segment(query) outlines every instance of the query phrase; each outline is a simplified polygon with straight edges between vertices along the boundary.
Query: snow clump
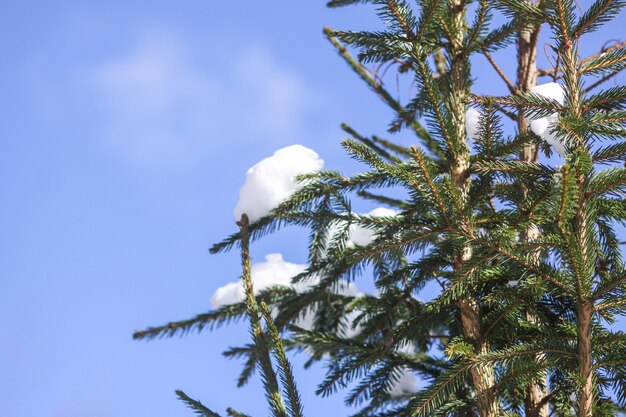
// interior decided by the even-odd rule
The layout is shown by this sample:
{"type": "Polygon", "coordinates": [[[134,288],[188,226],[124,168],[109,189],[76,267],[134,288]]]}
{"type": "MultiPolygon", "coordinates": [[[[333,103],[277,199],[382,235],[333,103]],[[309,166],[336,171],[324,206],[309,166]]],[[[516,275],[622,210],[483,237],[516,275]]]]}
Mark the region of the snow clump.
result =
{"type": "MultiPolygon", "coordinates": [[[[283,259],[283,255],[279,253],[273,253],[265,256],[265,261],[251,264],[251,277],[255,294],[265,289],[275,286],[283,286],[292,287],[296,292],[301,293],[305,291],[319,283],[319,278],[312,278],[303,282],[292,284],[292,278],[306,270],[307,265],[288,262],[283,259]]],[[[229,283],[217,289],[211,298],[211,304],[213,309],[218,309],[227,305],[243,302],[245,299],[245,293],[242,283],[239,281],[229,283]]],[[[358,290],[355,284],[346,281],[340,282],[340,286],[335,292],[345,296],[353,296],[357,297],[361,295],[358,290]]],[[[302,323],[296,323],[302,327],[309,328],[313,322],[313,315],[310,317],[304,317],[302,323]]]]}
{"type": "MultiPolygon", "coordinates": [[[[251,275],[255,293],[267,288],[278,285],[285,286],[291,286],[291,278],[307,269],[305,264],[297,264],[284,261],[281,253],[275,253],[266,255],[265,262],[255,263],[251,266],[251,275]]],[[[218,288],[211,298],[211,302],[213,309],[218,309],[224,306],[244,301],[245,295],[242,283],[237,281],[218,288]]],[[[298,284],[298,288],[305,285],[298,284]]]]}
{"type": "Polygon", "coordinates": [[[482,117],[482,112],[474,107],[468,107],[466,114],[466,133],[469,141],[473,140],[478,136],[480,124],[480,121],[482,117]]]}
{"type": "Polygon", "coordinates": [[[400,377],[390,388],[387,392],[393,398],[399,398],[408,396],[414,394],[418,392],[418,384],[417,377],[407,369],[403,369],[400,373],[400,377]]]}
{"type": "Polygon", "coordinates": [[[244,213],[248,215],[249,221],[253,223],[266,216],[275,208],[290,197],[297,191],[302,188],[303,184],[296,183],[295,177],[301,174],[322,170],[324,163],[317,153],[310,149],[301,145],[292,145],[278,150],[271,156],[260,161],[247,171],[245,182],[239,192],[239,199],[234,210],[235,219],[239,220],[244,213]]]}
{"type": "MultiPolygon", "coordinates": [[[[376,235],[374,231],[359,225],[353,225],[350,227],[349,244],[362,246],[366,246],[370,244],[375,239],[376,235]]],[[[368,216],[375,217],[390,217],[395,216],[399,213],[392,209],[383,207],[379,207],[367,213],[368,216]]]]}
{"type": "MultiPolygon", "coordinates": [[[[566,151],[565,146],[558,139],[554,130],[558,122],[558,113],[555,112],[548,116],[536,119],[532,118],[528,118],[531,130],[537,135],[547,142],[561,157],[565,157],[566,151]]],[[[530,90],[530,92],[540,96],[552,99],[563,105],[565,100],[565,94],[561,85],[553,82],[538,85],[530,90]]]]}

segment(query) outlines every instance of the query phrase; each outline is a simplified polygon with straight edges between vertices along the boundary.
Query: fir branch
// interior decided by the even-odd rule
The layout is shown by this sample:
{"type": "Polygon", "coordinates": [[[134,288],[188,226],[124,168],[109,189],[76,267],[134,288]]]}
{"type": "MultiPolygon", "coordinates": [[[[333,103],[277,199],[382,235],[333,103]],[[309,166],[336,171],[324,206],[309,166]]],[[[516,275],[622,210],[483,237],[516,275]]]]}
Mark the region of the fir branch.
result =
{"type": "MultiPolygon", "coordinates": [[[[358,48],[360,50],[358,57],[359,64],[372,63],[394,63],[401,59],[410,59],[413,52],[413,43],[407,38],[405,34],[395,32],[383,31],[376,32],[356,31],[332,31],[333,36],[345,44],[358,48]]],[[[379,85],[383,81],[375,74],[371,74],[378,79],[379,85]]],[[[367,73],[371,73],[371,70],[366,70],[367,73]]]]}
{"type": "Polygon", "coordinates": [[[354,263],[360,260],[368,259],[376,255],[400,248],[409,246],[414,243],[427,240],[427,239],[435,237],[451,229],[448,227],[443,227],[432,230],[429,230],[421,233],[411,234],[405,239],[399,239],[395,242],[386,244],[382,243],[376,245],[372,245],[356,251],[350,254],[349,261],[350,263],[354,263]]]}
{"type": "Polygon", "coordinates": [[[584,264],[585,260],[585,256],[583,250],[579,246],[578,239],[572,238],[571,234],[566,232],[563,227],[559,227],[563,235],[564,251],[567,256],[569,265],[575,277],[577,286],[577,298],[580,300],[585,300],[589,296],[586,283],[587,281],[587,275],[582,273],[586,269],[584,264]]]}
{"type": "Polygon", "coordinates": [[[250,417],[250,416],[244,413],[239,412],[234,409],[229,407],[228,409],[227,407],[227,414],[231,417],[250,417]]]}
{"type": "Polygon", "coordinates": [[[600,86],[606,82],[619,74],[624,68],[620,68],[618,69],[613,72],[603,76],[603,77],[598,80],[587,87],[585,88],[584,92],[587,93],[600,86]]]}
{"type": "Polygon", "coordinates": [[[403,30],[405,35],[409,40],[414,41],[415,39],[415,34],[413,31],[416,22],[414,18],[410,12],[408,5],[402,0],[385,0],[386,4],[388,8],[391,13],[386,14],[394,19],[397,23],[399,28],[403,30]]]}
{"type": "MultiPolygon", "coordinates": [[[[622,273],[609,280],[596,288],[591,296],[591,300],[599,300],[608,294],[612,291],[626,284],[626,273],[622,272],[622,273]]],[[[601,310],[606,307],[601,303],[596,307],[597,310],[601,310]]]]}
{"type": "Polygon", "coordinates": [[[426,35],[436,36],[433,32],[435,31],[434,24],[435,26],[438,19],[445,9],[445,2],[441,0],[423,0],[421,6],[422,13],[417,24],[414,38],[416,42],[419,41],[425,42],[432,40],[426,39],[426,35]]]}
{"type": "Polygon", "coordinates": [[[582,111],[587,112],[594,109],[605,110],[623,110],[626,106],[626,86],[617,86],[600,92],[585,99],[583,103],[582,111]]]}
{"type": "Polygon", "coordinates": [[[428,109],[432,114],[437,123],[436,127],[440,130],[442,136],[445,142],[448,152],[454,149],[451,134],[448,128],[448,124],[444,116],[444,111],[442,107],[442,100],[440,97],[439,89],[433,80],[433,75],[423,56],[416,63],[417,70],[416,71],[422,84],[428,104],[429,104],[428,109]]]}
{"type": "Polygon", "coordinates": [[[626,6],[626,2],[622,1],[608,0],[596,0],[582,16],[577,23],[572,29],[572,37],[577,38],[586,33],[596,30],[619,14],[622,8],[626,6]]]}
{"type": "MultiPolygon", "coordinates": [[[[201,332],[206,329],[211,331],[225,324],[240,320],[246,313],[246,302],[242,302],[224,306],[216,310],[207,313],[199,314],[192,318],[168,323],[164,325],[155,327],[151,327],[145,330],[137,331],[133,334],[133,339],[138,340],[149,340],[164,337],[172,337],[176,335],[184,336],[192,331],[201,332]]],[[[292,293],[293,289],[274,286],[276,287],[265,289],[259,293],[258,298],[263,301],[272,304],[276,303],[287,295],[292,293]]]]}
{"type": "Polygon", "coordinates": [[[555,0],[553,7],[555,8],[556,14],[554,21],[554,25],[557,30],[554,32],[559,36],[561,41],[566,49],[570,49],[572,44],[571,33],[571,28],[574,20],[573,13],[573,2],[566,0],[555,0]]]}
{"type": "Polygon", "coordinates": [[[411,153],[409,149],[400,145],[398,145],[388,140],[378,137],[380,136],[373,135],[372,140],[376,143],[393,152],[401,156],[410,157],[411,153]]]}
{"type": "Polygon", "coordinates": [[[526,26],[527,22],[523,19],[514,18],[500,27],[495,29],[485,36],[477,41],[471,51],[494,52],[499,49],[503,48],[513,42],[514,36],[517,32],[526,26]]]}
{"type": "Polygon", "coordinates": [[[513,253],[507,249],[493,244],[483,239],[478,238],[474,236],[472,240],[504,256],[508,259],[518,264],[524,268],[535,273],[540,277],[544,279],[563,291],[565,293],[571,294],[571,290],[556,278],[552,276],[538,267],[530,263],[521,257],[513,253]]]}
{"type": "Polygon", "coordinates": [[[479,0],[479,4],[475,19],[471,26],[469,30],[469,36],[467,36],[466,47],[468,53],[474,49],[474,45],[488,23],[491,17],[489,2],[486,0],[479,0]]]}
{"type": "MultiPolygon", "coordinates": [[[[580,61],[580,66],[584,68],[587,63],[601,56],[626,46],[626,41],[624,41],[607,48],[604,48],[599,52],[585,58],[580,61]]],[[[557,76],[559,69],[558,67],[547,69],[538,69],[538,76],[554,76],[557,78],[561,78],[557,76]]]]}
{"type": "Polygon", "coordinates": [[[235,358],[240,358],[244,359],[244,363],[237,380],[237,387],[242,387],[246,385],[256,369],[258,360],[257,352],[253,343],[248,343],[243,346],[237,347],[231,347],[221,353],[223,356],[230,359],[235,358]]]}
{"type": "Polygon", "coordinates": [[[561,172],[562,176],[562,188],[560,206],[556,223],[560,226],[562,223],[566,213],[566,209],[568,205],[568,189],[569,171],[567,167],[564,167],[561,172]]]}
{"type": "MultiPolygon", "coordinates": [[[[469,289],[474,282],[467,282],[477,274],[477,272],[484,273],[486,268],[493,260],[493,256],[474,256],[459,269],[456,272],[453,276],[450,284],[434,302],[430,308],[440,308],[451,305],[456,302],[461,298],[465,297],[470,292],[469,289]],[[485,269],[480,270],[478,269],[485,266],[485,269]]],[[[491,276],[487,279],[492,280],[491,276]]]]}
{"type": "Polygon", "coordinates": [[[413,409],[410,416],[430,416],[450,398],[453,392],[459,389],[461,382],[467,375],[472,365],[471,363],[462,363],[450,368],[446,373],[441,375],[435,382],[430,389],[417,395],[411,402],[413,409]]]}
{"type": "Polygon", "coordinates": [[[424,177],[439,207],[440,213],[444,218],[446,223],[450,225],[450,221],[448,217],[446,208],[445,208],[442,200],[427,170],[422,156],[418,149],[414,147],[412,147],[413,154],[424,177]]]}
{"type": "MultiPolygon", "coordinates": [[[[249,226],[249,231],[252,240],[257,239],[275,230],[276,230],[276,222],[270,215],[261,219],[249,226]]],[[[215,254],[221,252],[230,250],[233,246],[241,240],[241,233],[240,231],[233,234],[222,241],[213,245],[209,250],[210,254],[215,254]]]]}
{"type": "Polygon", "coordinates": [[[220,415],[214,412],[205,406],[200,402],[189,397],[181,390],[175,390],[176,394],[178,398],[182,401],[191,409],[198,415],[202,417],[221,417],[220,415]]]}
{"type": "Polygon", "coordinates": [[[626,45],[601,54],[593,59],[586,60],[581,66],[581,73],[591,75],[611,75],[611,73],[622,71],[626,65],[626,45]]]}
{"type": "Polygon", "coordinates": [[[342,7],[350,5],[358,4],[363,3],[370,3],[374,0],[332,0],[327,2],[327,7],[332,8],[342,7]]]}
{"type": "MultiPolygon", "coordinates": [[[[402,105],[388,93],[386,89],[371,76],[363,66],[363,65],[353,58],[346,48],[342,45],[334,34],[335,32],[329,28],[325,28],[324,33],[333,46],[336,48],[340,55],[359,76],[367,83],[369,87],[379,95],[379,97],[402,117],[406,116],[406,111],[402,105]]],[[[432,152],[436,155],[442,158],[445,154],[437,145],[428,132],[416,119],[412,118],[408,121],[408,125],[432,152]]]]}
{"type": "Polygon", "coordinates": [[[586,189],[586,194],[589,196],[595,196],[609,192],[615,192],[626,184],[626,169],[611,168],[597,173],[590,179],[586,189]]]}
{"type": "Polygon", "coordinates": [[[476,161],[472,167],[474,171],[479,173],[498,172],[547,177],[552,177],[555,172],[554,168],[539,163],[522,161],[510,161],[500,160],[498,161],[476,161]]]}
{"type": "Polygon", "coordinates": [[[390,206],[399,208],[404,209],[408,208],[408,204],[406,202],[399,199],[393,198],[387,196],[376,194],[363,190],[357,192],[357,195],[365,199],[374,201],[390,206]]]}
{"type": "Polygon", "coordinates": [[[509,16],[512,18],[516,18],[522,16],[526,23],[526,24],[531,23],[540,24],[549,20],[549,15],[539,7],[529,2],[522,0],[497,0],[498,7],[504,14],[509,16]]]}
{"type": "MultiPolygon", "coordinates": [[[[467,98],[468,103],[475,103],[483,105],[493,105],[494,107],[498,105],[514,107],[521,107],[525,112],[525,116],[531,118],[537,118],[546,117],[555,112],[564,112],[566,109],[555,100],[532,93],[522,92],[518,91],[515,95],[510,95],[505,97],[481,96],[473,95],[467,98]]],[[[508,113],[501,109],[497,109],[508,115],[513,120],[517,120],[517,117],[513,114],[508,113]]]]}
{"type": "Polygon", "coordinates": [[[592,155],[592,158],[595,163],[602,164],[608,164],[612,163],[619,162],[626,160],[626,142],[623,142],[612,145],[606,147],[602,147],[594,151],[592,155]]]}
{"type": "Polygon", "coordinates": [[[397,163],[402,163],[402,161],[397,157],[391,154],[384,149],[380,147],[373,141],[369,139],[364,137],[358,133],[348,125],[346,123],[342,123],[341,128],[347,133],[351,135],[354,139],[358,140],[369,147],[380,156],[390,162],[397,163]]]}
{"type": "Polygon", "coordinates": [[[241,251],[242,273],[241,279],[245,291],[247,312],[250,322],[250,330],[258,356],[258,361],[265,390],[267,399],[274,417],[287,417],[287,413],[285,409],[283,400],[272,364],[268,348],[265,339],[265,334],[261,326],[258,305],[254,293],[251,272],[249,249],[248,218],[246,214],[243,214],[239,223],[241,234],[241,251]]]}
{"type": "Polygon", "coordinates": [[[274,344],[274,354],[279,365],[278,369],[285,394],[287,398],[287,410],[291,417],[302,417],[302,408],[300,396],[295,381],[292,370],[292,366],[286,356],[285,350],[283,346],[282,340],[274,323],[268,306],[263,302],[260,303],[261,312],[266,322],[269,332],[274,344]]]}

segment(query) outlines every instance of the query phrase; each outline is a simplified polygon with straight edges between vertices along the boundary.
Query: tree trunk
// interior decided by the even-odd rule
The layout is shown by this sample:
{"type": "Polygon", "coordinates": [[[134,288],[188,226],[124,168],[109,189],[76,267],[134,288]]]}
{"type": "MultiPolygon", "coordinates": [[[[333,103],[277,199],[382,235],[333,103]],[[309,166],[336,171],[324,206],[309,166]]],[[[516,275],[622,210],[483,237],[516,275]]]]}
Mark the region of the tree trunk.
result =
{"type": "MultiPolygon", "coordinates": [[[[537,57],[537,42],[541,26],[529,26],[520,31],[517,42],[518,48],[517,55],[518,59],[517,78],[517,90],[524,92],[529,91],[537,85],[538,72],[536,63],[537,57]]],[[[531,382],[525,393],[525,416],[530,417],[549,417],[549,407],[546,399],[548,394],[547,389],[547,376],[543,375],[540,380],[531,382]]],[[[529,145],[524,147],[519,159],[526,162],[538,162],[538,145],[529,145]]],[[[539,235],[539,231],[533,228],[523,231],[520,235],[520,241],[530,241],[536,239],[539,235]]],[[[522,133],[528,130],[528,124],[521,111],[518,111],[518,132],[522,133]]],[[[537,320],[533,313],[527,310],[526,317],[529,322],[536,322],[537,320]]],[[[543,359],[542,355],[537,355],[538,362],[543,359]]],[[[521,192],[526,193],[525,187],[521,192]]],[[[526,0],[529,4],[532,0],[526,0]]],[[[536,258],[540,257],[538,252],[536,258]]]]}
{"type": "MultiPolygon", "coordinates": [[[[582,383],[579,394],[579,417],[592,417],[593,413],[593,399],[594,394],[593,383],[592,327],[593,304],[587,298],[588,286],[586,280],[590,278],[583,275],[578,275],[578,287],[579,299],[577,307],[577,320],[579,372],[582,383]]],[[[575,232],[582,250],[582,255],[584,259],[583,263],[588,264],[590,255],[586,250],[587,233],[586,204],[586,194],[584,189],[585,175],[580,171],[577,176],[578,198],[578,206],[576,218],[576,225],[575,232]]],[[[577,96],[573,94],[570,96],[572,100],[576,100],[577,96]]]]}
{"type": "MultiPolygon", "coordinates": [[[[472,368],[471,373],[472,381],[476,395],[478,411],[481,417],[499,417],[501,414],[498,399],[494,392],[495,378],[495,370],[492,364],[484,364],[478,367],[472,368]]],[[[474,340],[477,344],[478,355],[488,353],[489,347],[487,343],[483,340],[480,325],[480,319],[479,310],[476,301],[470,298],[464,298],[459,303],[461,315],[461,320],[465,336],[474,340]]]]}
{"type": "MultiPolygon", "coordinates": [[[[453,17],[451,31],[452,35],[451,44],[449,50],[451,61],[450,78],[452,93],[446,104],[450,112],[455,119],[453,137],[456,141],[457,149],[453,149],[450,153],[451,161],[451,178],[458,189],[465,204],[467,200],[470,182],[469,167],[470,154],[467,142],[465,125],[467,101],[469,94],[469,61],[464,48],[466,28],[465,14],[466,0],[453,0],[451,5],[453,17]]],[[[477,400],[477,407],[481,417],[497,417],[501,415],[498,399],[494,394],[495,372],[493,365],[484,365],[471,370],[471,377],[477,400]]],[[[464,336],[474,341],[477,355],[489,352],[489,344],[482,338],[480,311],[477,299],[473,297],[465,297],[458,302],[464,336]]],[[[457,272],[472,256],[472,249],[469,245],[459,251],[454,260],[454,268],[457,272]]],[[[461,227],[468,228],[469,224],[460,224],[461,227]]]]}
{"type": "MultiPolygon", "coordinates": [[[[587,268],[576,271],[577,289],[578,296],[577,309],[578,360],[581,386],[578,395],[578,417],[593,417],[594,389],[593,381],[594,373],[593,364],[592,321],[594,310],[594,306],[590,299],[593,277],[586,272],[587,268]]],[[[574,120],[582,118],[581,77],[575,42],[565,30],[560,36],[560,45],[562,52],[564,79],[567,89],[567,104],[569,116],[574,120]]],[[[576,170],[577,202],[577,209],[574,224],[573,232],[581,252],[583,265],[595,264],[595,254],[589,252],[587,241],[588,237],[587,210],[589,196],[586,192],[586,173],[580,163],[571,163],[576,170]]],[[[586,152],[584,138],[572,133],[573,144],[577,151],[586,152]]]]}
{"type": "Polygon", "coordinates": [[[592,305],[587,302],[582,302],[579,307],[578,316],[578,347],[580,375],[583,383],[579,396],[579,417],[592,417],[593,411],[593,371],[592,352],[591,333],[592,311],[592,305]]]}

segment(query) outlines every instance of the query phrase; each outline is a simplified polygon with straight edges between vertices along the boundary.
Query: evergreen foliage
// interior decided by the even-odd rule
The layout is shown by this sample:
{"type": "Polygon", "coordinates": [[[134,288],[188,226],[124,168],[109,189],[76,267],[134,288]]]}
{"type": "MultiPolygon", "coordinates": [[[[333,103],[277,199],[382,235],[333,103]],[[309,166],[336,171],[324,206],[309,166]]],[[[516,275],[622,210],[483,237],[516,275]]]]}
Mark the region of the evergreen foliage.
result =
{"type": "MultiPolygon", "coordinates": [[[[619,44],[591,57],[581,58],[577,50],[583,37],[617,16],[626,1],[597,0],[581,13],[573,0],[480,0],[471,5],[461,0],[332,0],[327,6],[338,7],[367,3],[374,6],[386,29],[374,32],[324,29],[325,35],[350,67],[395,112],[388,131],[411,130],[418,144],[408,146],[375,136],[366,137],[347,125],[342,126],[348,137],[341,142],[348,155],[363,164],[365,171],[351,176],[328,170],[298,176],[304,186],[265,217],[251,225],[243,215],[238,232],[210,248],[215,253],[241,247],[246,300],[189,319],[135,333],[137,340],[210,329],[248,316],[253,343],[227,351],[226,356],[244,359],[240,386],[259,368],[272,416],[301,417],[303,408],[285,349],[306,351],[312,363],[323,360],[328,371],[317,392],[323,396],[347,389],[346,403],[356,407],[355,416],[538,416],[612,416],[626,409],[626,334],[611,329],[611,324],[626,313],[626,272],[619,229],[626,221],[626,86],[594,90],[626,67],[626,45],[619,44]],[[310,232],[308,269],[293,278],[294,282],[316,281],[306,292],[276,286],[253,294],[248,244],[287,225],[306,227],[310,232]],[[511,92],[506,96],[479,96],[471,93],[472,75],[469,56],[485,54],[511,92]],[[549,128],[567,152],[561,167],[538,160],[539,151],[552,152],[528,127],[527,120],[554,116],[557,122],[549,128]],[[396,65],[399,73],[415,82],[413,97],[404,104],[394,97],[367,64],[396,65]],[[541,27],[552,32],[557,66],[547,70],[536,69],[537,34],[541,27]],[[510,81],[490,55],[514,44],[518,49],[518,81],[510,81]],[[351,199],[362,198],[399,210],[396,216],[369,216],[353,212],[351,199]],[[564,104],[529,91],[541,76],[560,82],[565,93],[564,104]],[[335,291],[344,282],[370,278],[379,292],[375,295],[349,296],[335,291]],[[391,394],[393,385],[408,371],[427,383],[416,393],[391,394]],[[355,225],[375,232],[375,239],[365,246],[348,244],[350,227],[355,225]],[[472,143],[466,139],[466,111],[471,105],[482,114],[472,143]],[[294,326],[298,319],[314,312],[315,318],[312,330],[294,326]],[[434,286],[440,290],[434,299],[420,300],[419,293],[434,286]]],[[[178,396],[200,416],[218,415],[179,391],[178,396]]]]}

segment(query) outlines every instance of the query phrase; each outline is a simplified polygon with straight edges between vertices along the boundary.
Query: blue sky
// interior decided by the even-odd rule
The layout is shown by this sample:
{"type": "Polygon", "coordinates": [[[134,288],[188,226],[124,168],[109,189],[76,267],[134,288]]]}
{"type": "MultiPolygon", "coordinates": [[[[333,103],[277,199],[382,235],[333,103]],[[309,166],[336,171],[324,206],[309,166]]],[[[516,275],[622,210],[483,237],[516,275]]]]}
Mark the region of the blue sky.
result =
{"type": "MultiPolygon", "coordinates": [[[[258,382],[239,390],[234,386],[240,364],[220,357],[223,349],[247,341],[246,327],[232,326],[210,333],[150,342],[132,342],[132,331],[207,311],[212,291],[239,276],[238,254],[208,255],[208,246],[235,230],[232,211],[247,168],[282,146],[299,143],[317,150],[329,167],[355,171],[339,146],[343,120],[365,133],[385,134],[391,114],[347,68],[322,36],[321,27],[364,28],[378,25],[369,8],[326,9],[323,1],[168,2],[164,1],[48,2],[27,0],[0,4],[0,115],[0,189],[2,200],[0,227],[0,411],[5,416],[95,417],[192,415],[172,395],[178,387],[220,412],[228,406],[259,416],[267,413],[258,382]]],[[[281,252],[290,262],[305,262],[305,236],[296,230],[286,230],[253,246],[253,256],[260,261],[269,252],[281,252]]],[[[321,400],[311,393],[323,374],[318,370],[298,374],[309,416],[325,413],[344,414],[341,395],[321,400]]],[[[476,74],[488,76],[477,84],[478,91],[505,92],[483,61],[475,62],[476,74]]],[[[597,39],[608,39],[620,32],[620,18],[597,39]]],[[[588,51],[598,50],[598,43],[589,45],[588,51]]]]}

